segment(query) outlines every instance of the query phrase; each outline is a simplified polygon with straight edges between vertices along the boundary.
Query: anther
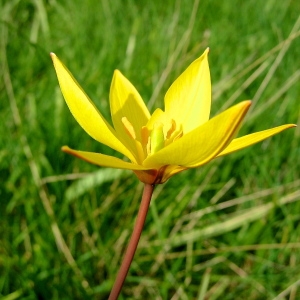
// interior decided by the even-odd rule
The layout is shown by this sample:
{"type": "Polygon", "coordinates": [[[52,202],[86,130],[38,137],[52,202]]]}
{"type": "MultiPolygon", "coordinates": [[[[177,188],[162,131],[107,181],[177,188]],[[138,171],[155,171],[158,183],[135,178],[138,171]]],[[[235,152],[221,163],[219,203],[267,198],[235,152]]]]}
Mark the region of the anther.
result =
{"type": "Polygon", "coordinates": [[[134,128],[131,123],[130,123],[126,117],[122,117],[122,119],[121,120],[127,133],[131,138],[135,140],[136,138],[136,136],[134,128]]]}

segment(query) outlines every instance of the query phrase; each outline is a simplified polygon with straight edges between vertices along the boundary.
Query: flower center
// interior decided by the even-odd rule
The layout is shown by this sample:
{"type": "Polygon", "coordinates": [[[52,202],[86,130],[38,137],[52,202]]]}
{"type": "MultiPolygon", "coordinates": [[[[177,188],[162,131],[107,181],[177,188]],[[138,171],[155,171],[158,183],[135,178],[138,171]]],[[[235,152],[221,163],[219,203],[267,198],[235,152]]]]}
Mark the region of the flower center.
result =
{"type": "Polygon", "coordinates": [[[182,125],[178,126],[173,119],[169,121],[165,122],[158,121],[154,122],[152,126],[142,126],[140,133],[141,138],[138,139],[134,128],[130,122],[126,117],[122,117],[122,122],[127,133],[130,138],[134,141],[140,162],[141,163],[146,157],[155,153],[181,137],[182,137],[183,133],[182,125]]]}

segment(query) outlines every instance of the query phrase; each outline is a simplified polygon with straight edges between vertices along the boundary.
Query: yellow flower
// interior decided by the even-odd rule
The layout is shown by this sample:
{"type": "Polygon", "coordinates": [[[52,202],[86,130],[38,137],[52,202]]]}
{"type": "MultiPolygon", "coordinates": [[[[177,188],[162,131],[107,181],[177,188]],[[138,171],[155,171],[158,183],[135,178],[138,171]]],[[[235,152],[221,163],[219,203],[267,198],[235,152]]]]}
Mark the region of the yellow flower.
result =
{"type": "Polygon", "coordinates": [[[211,89],[210,74],[208,62],[208,48],[202,56],[195,60],[174,82],[165,95],[165,111],[158,109],[151,115],[137,90],[117,69],[114,73],[110,90],[110,106],[113,127],[107,122],[68,70],[52,52],[51,55],[62,93],[71,112],[79,124],[91,137],[121,153],[129,159],[129,161],[98,153],[78,151],[65,146],[61,150],[87,161],[100,166],[132,170],[142,182],[150,184],[162,183],[175,174],[184,170],[201,166],[218,157],[223,156],[256,143],[274,135],[288,128],[296,126],[292,124],[285,125],[234,139],[239,129],[242,121],[251,104],[251,101],[244,101],[230,108],[209,120],[211,104],[211,89]]]}

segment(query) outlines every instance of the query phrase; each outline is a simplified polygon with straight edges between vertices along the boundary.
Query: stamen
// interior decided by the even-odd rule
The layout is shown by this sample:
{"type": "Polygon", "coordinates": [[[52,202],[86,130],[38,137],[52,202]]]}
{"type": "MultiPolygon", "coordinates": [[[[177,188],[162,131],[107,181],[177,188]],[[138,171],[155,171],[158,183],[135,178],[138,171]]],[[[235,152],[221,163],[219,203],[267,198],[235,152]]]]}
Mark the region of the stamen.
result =
{"type": "Polygon", "coordinates": [[[168,130],[166,135],[166,139],[169,139],[174,131],[176,130],[176,123],[174,119],[172,119],[171,122],[171,126],[169,130],[168,130]]]}
{"type": "Polygon", "coordinates": [[[150,133],[149,132],[148,128],[145,126],[144,125],[141,129],[141,141],[143,146],[146,146],[148,142],[150,133]]]}
{"type": "Polygon", "coordinates": [[[149,135],[148,140],[146,146],[147,155],[150,155],[151,153],[151,138],[149,135]]]}
{"type": "Polygon", "coordinates": [[[183,136],[183,132],[182,125],[180,125],[180,129],[173,139],[173,142],[182,137],[183,136]]]}
{"type": "Polygon", "coordinates": [[[144,160],[145,158],[144,148],[140,142],[136,140],[135,139],[135,144],[138,156],[138,160],[141,165],[144,160]]]}
{"type": "Polygon", "coordinates": [[[122,117],[122,119],[121,120],[128,135],[135,140],[136,138],[135,130],[134,129],[132,125],[128,120],[126,117],[122,117]]]}

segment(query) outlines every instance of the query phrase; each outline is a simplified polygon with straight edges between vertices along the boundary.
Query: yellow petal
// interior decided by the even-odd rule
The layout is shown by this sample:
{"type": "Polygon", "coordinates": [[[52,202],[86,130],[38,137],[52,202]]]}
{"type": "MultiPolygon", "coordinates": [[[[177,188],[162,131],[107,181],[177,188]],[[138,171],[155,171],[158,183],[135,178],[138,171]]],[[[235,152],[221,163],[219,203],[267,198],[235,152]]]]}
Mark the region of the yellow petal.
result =
{"type": "Polygon", "coordinates": [[[127,137],[122,121],[123,116],[127,118],[127,119],[133,127],[137,140],[141,142],[141,128],[146,125],[150,117],[150,114],[144,102],[139,94],[133,85],[122,75],[120,71],[116,70],[114,73],[110,91],[110,105],[112,120],[115,128],[117,132],[120,136],[125,136],[127,141],[129,141],[131,137],[127,137]]]}
{"type": "Polygon", "coordinates": [[[99,166],[115,168],[121,169],[136,170],[148,170],[151,168],[143,167],[143,166],[127,162],[124,161],[118,158],[98,153],[82,151],[75,150],[68,147],[69,146],[64,146],[63,145],[62,150],[67,153],[84,160],[88,162],[99,166]]]}
{"type": "Polygon", "coordinates": [[[274,128],[258,132],[251,134],[232,140],[232,142],[217,156],[223,156],[249,146],[264,140],[280,132],[289,128],[296,127],[296,125],[292,124],[288,124],[280,126],[274,128]]]}
{"type": "Polygon", "coordinates": [[[166,169],[165,169],[160,183],[164,183],[166,181],[171,177],[178,173],[182,172],[183,171],[187,169],[185,167],[173,166],[167,166],[166,169]]]}
{"type": "Polygon", "coordinates": [[[184,134],[198,127],[208,121],[211,107],[211,87],[210,74],[208,62],[208,48],[201,57],[196,60],[176,79],[167,92],[165,96],[165,111],[175,120],[177,124],[182,124],[184,134]]]}
{"type": "Polygon", "coordinates": [[[159,108],[157,108],[153,113],[148,121],[146,125],[149,130],[152,130],[155,123],[160,123],[165,124],[172,119],[168,118],[167,114],[159,108]]]}
{"type": "Polygon", "coordinates": [[[151,116],[149,120],[146,125],[146,126],[150,132],[154,127],[156,123],[157,124],[159,123],[163,125],[164,129],[165,132],[163,133],[167,134],[167,132],[172,126],[172,120],[168,114],[160,109],[161,108],[157,108],[151,116]]]}
{"type": "Polygon", "coordinates": [[[129,158],[130,160],[135,161],[133,154],[128,150],[116,136],[114,129],[109,124],[100,113],[68,70],[53,52],[50,54],[53,61],[62,93],[69,108],[75,119],[86,132],[97,141],[106,145],[120,152],[129,158]]]}
{"type": "Polygon", "coordinates": [[[238,130],[239,126],[251,104],[251,101],[244,101],[230,108],[189,133],[180,138],[166,147],[150,156],[144,161],[143,165],[148,167],[157,168],[166,165],[176,165],[187,168],[200,166],[208,162],[219,154],[231,141],[238,130]]]}

